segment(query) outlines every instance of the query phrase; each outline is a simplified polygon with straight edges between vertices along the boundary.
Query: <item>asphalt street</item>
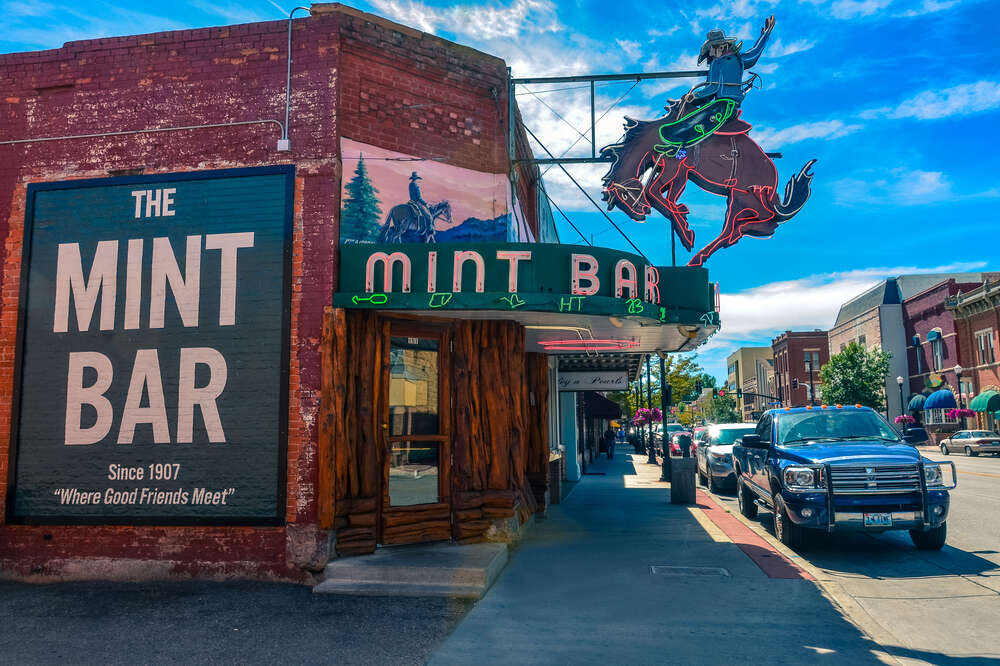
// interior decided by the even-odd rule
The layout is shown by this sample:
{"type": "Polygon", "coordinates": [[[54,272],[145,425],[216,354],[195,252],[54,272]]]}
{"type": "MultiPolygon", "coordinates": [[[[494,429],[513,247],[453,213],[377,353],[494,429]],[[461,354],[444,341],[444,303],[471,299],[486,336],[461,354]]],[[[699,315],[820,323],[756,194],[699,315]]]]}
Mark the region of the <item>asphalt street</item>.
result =
{"type": "Polygon", "coordinates": [[[0,583],[0,664],[310,664],[424,664],[432,649],[466,613],[472,603],[460,600],[351,597],[335,595],[314,595],[308,586],[244,582],[232,583],[195,582],[136,584],[88,582],[39,585],[0,583]]]}
{"type": "MultiPolygon", "coordinates": [[[[939,552],[916,550],[905,530],[877,535],[855,534],[814,535],[797,554],[801,562],[813,568],[819,581],[838,594],[849,615],[900,660],[917,659],[917,663],[1000,663],[1000,458],[989,456],[971,458],[961,455],[944,456],[935,449],[925,449],[923,454],[933,460],[951,460],[957,465],[959,486],[952,492],[947,545],[939,552]]],[[[733,513],[738,513],[734,494],[721,492],[713,497],[733,513]]],[[[760,531],[772,530],[771,515],[763,511],[755,525],[760,531]]]]}

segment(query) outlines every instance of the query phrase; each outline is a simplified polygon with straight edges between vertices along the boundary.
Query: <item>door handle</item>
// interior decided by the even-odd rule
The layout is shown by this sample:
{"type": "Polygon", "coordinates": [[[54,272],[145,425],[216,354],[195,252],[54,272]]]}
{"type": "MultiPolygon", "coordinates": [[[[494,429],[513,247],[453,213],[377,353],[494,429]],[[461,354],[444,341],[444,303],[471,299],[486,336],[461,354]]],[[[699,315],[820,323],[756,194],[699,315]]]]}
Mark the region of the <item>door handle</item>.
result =
{"type": "Polygon", "coordinates": [[[388,430],[389,426],[387,423],[383,423],[381,427],[385,430],[388,430]]]}

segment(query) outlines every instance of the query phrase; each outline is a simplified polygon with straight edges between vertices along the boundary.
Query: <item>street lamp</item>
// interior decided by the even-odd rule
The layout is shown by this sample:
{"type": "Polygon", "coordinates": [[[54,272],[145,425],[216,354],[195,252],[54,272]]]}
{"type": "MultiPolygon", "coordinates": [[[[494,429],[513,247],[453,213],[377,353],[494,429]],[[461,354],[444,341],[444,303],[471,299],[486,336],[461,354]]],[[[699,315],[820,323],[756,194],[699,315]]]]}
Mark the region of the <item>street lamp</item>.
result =
{"type": "MultiPolygon", "coordinates": [[[[901,417],[905,415],[904,397],[903,388],[904,378],[901,376],[897,376],[896,380],[899,388],[900,401],[901,417]]],[[[903,427],[903,433],[905,434],[907,430],[907,423],[905,419],[902,419],[903,427]]]]}
{"type": "MultiPolygon", "coordinates": [[[[963,370],[962,366],[956,365],[953,369],[956,375],[956,381],[958,385],[959,407],[960,409],[964,410],[964,404],[961,381],[963,370]]],[[[966,420],[964,414],[961,418],[962,429],[964,430],[966,425],[966,420]]]]}

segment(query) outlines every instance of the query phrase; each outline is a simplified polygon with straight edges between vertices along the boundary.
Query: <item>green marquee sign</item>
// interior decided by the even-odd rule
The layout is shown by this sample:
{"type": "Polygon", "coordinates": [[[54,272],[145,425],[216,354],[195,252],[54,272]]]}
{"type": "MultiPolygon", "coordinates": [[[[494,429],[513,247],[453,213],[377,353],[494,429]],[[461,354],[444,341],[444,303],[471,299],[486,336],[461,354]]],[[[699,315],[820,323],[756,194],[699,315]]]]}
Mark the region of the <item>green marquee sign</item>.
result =
{"type": "Polygon", "coordinates": [[[714,286],[709,283],[707,270],[702,268],[652,266],[640,255],[604,248],[557,244],[524,243],[439,244],[352,244],[341,247],[340,288],[333,301],[337,307],[392,310],[456,311],[479,310],[554,312],[558,313],[643,318],[654,322],[708,326],[719,325],[714,305],[714,286]]]}

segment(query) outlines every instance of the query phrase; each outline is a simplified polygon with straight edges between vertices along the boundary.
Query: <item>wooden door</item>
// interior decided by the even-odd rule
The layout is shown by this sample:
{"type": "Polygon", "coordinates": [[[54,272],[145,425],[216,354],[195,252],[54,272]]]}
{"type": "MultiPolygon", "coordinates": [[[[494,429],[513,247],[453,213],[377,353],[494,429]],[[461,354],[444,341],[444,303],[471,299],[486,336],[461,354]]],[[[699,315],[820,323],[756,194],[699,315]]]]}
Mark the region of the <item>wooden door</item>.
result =
{"type": "Polygon", "coordinates": [[[389,326],[389,334],[383,342],[383,358],[379,413],[381,417],[379,441],[382,447],[382,487],[378,526],[378,542],[384,545],[446,540],[452,537],[451,480],[451,458],[450,330],[446,327],[408,321],[392,321],[389,326]]]}

